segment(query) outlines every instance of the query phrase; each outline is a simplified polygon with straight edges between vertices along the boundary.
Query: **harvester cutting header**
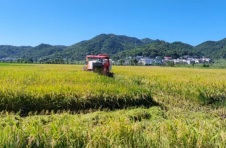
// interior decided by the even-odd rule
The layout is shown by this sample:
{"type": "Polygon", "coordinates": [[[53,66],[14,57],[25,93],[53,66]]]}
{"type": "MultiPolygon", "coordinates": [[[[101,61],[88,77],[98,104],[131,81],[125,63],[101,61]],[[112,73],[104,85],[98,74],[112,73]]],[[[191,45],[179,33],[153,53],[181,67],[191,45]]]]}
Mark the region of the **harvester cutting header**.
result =
{"type": "Polygon", "coordinates": [[[87,68],[84,70],[90,71],[97,72],[97,73],[109,76],[113,76],[113,73],[110,72],[112,68],[112,61],[107,54],[101,54],[97,55],[87,55],[86,58],[87,64],[87,68]]]}

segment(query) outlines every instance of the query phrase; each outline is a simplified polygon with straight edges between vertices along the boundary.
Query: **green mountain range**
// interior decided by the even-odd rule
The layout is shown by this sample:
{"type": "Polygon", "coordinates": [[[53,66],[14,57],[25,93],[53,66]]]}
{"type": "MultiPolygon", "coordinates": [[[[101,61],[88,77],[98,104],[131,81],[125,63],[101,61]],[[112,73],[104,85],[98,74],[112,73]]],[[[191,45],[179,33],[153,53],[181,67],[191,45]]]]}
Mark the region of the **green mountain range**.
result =
{"type": "Polygon", "coordinates": [[[208,57],[211,57],[213,59],[217,59],[221,58],[226,59],[226,38],[223,39],[219,41],[208,41],[198,45],[199,46],[194,47],[194,51],[199,54],[202,54],[208,57]]]}
{"type": "Polygon", "coordinates": [[[104,53],[108,54],[114,59],[122,58],[128,56],[136,56],[140,55],[152,57],[161,56],[172,56],[173,58],[177,58],[183,55],[189,55],[204,56],[209,57],[213,59],[226,58],[226,38],[222,40],[218,41],[209,41],[202,43],[197,46],[193,46],[180,42],[175,42],[171,43],[164,41],[157,40],[153,40],[148,38],[142,39],[138,39],[134,37],[130,37],[122,35],[106,34],[101,34],[91,39],[83,41],[70,46],[62,46],[60,45],[54,46],[46,44],[41,44],[35,47],[27,46],[18,46],[0,45],[0,58],[31,58],[35,60],[41,59],[45,60],[52,59],[61,59],[65,58],[73,60],[85,60],[85,55],[95,54],[93,55],[104,53]]]}
{"type": "Polygon", "coordinates": [[[86,55],[95,55],[103,53],[110,54],[108,55],[112,56],[122,51],[130,50],[136,47],[149,44],[154,41],[150,39],[148,39],[140,40],[134,37],[120,36],[112,34],[101,34],[89,40],[80,42],[66,48],[62,51],[61,52],[57,52],[49,56],[49,58],[53,58],[58,57],[56,58],[63,57],[70,58],[74,60],[84,60],[86,55]]]}
{"type": "Polygon", "coordinates": [[[0,45],[0,58],[4,58],[12,56],[10,55],[15,55],[23,52],[32,48],[31,46],[16,46],[4,45],[0,45]]]}

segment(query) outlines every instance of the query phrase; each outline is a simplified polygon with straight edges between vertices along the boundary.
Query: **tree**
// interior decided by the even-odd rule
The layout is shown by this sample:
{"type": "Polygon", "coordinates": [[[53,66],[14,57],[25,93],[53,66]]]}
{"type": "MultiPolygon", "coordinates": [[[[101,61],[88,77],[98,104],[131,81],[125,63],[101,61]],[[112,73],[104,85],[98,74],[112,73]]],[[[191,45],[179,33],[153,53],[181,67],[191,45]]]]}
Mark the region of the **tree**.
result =
{"type": "Polygon", "coordinates": [[[172,61],[168,61],[167,60],[166,65],[169,66],[173,67],[174,66],[174,62],[172,61]]]}
{"type": "Polygon", "coordinates": [[[125,62],[125,60],[121,59],[119,61],[119,65],[123,65],[125,62]]]}
{"type": "Polygon", "coordinates": [[[131,64],[129,65],[137,65],[138,61],[135,59],[130,59],[129,63],[131,64]]]}

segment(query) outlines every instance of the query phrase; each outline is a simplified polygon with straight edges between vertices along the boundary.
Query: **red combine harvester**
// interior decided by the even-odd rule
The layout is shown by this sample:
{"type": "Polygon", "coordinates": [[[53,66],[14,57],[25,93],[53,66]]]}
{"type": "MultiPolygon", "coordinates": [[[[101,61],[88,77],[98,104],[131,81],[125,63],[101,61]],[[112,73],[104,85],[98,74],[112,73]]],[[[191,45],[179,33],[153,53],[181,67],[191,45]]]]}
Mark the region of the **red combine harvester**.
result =
{"type": "Polygon", "coordinates": [[[106,75],[112,77],[113,77],[113,73],[110,72],[112,68],[112,61],[107,54],[101,54],[97,55],[87,55],[86,58],[87,64],[87,68],[85,68],[83,69],[87,71],[91,71],[101,74],[106,75]]]}

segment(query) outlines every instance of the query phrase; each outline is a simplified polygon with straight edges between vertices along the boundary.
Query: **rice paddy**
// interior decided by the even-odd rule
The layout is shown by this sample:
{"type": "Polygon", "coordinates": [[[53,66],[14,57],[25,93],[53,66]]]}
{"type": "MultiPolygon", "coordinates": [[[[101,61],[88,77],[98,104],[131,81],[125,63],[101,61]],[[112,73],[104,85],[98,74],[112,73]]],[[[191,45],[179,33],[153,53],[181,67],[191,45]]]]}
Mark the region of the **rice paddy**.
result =
{"type": "Polygon", "coordinates": [[[113,66],[113,72],[115,73],[114,78],[103,76],[90,72],[82,71],[82,66],[72,65],[56,65],[8,66],[0,66],[0,147],[226,147],[226,70],[222,69],[203,69],[181,68],[147,67],[125,66],[113,66]]]}

